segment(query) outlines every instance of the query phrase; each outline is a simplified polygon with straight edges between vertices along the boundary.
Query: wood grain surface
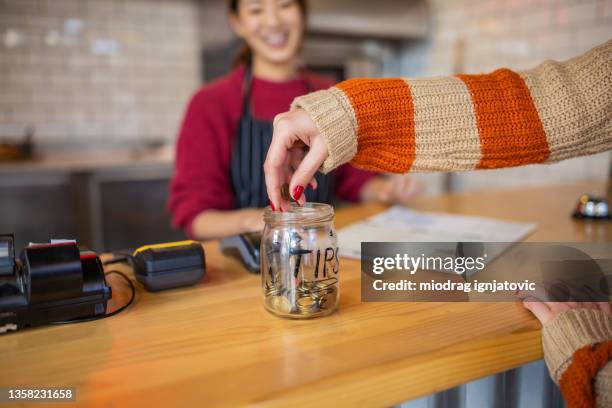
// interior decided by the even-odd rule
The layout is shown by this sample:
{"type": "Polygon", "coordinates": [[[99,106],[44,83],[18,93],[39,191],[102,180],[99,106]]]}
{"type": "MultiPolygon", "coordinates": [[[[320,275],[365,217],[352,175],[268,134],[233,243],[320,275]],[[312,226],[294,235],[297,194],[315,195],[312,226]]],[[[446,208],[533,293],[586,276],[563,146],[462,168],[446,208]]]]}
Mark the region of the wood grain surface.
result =
{"type": "MultiPolygon", "coordinates": [[[[84,406],[117,407],[154,406],[386,406],[419,397],[475,379],[519,366],[542,357],[539,323],[518,303],[360,303],[359,261],[341,259],[341,301],[339,310],[331,316],[311,321],[280,320],[264,310],[259,276],[249,275],[236,260],[222,256],[215,241],[206,244],[207,277],[195,287],[151,294],[139,287],[136,302],[130,309],[113,318],[77,325],[44,327],[0,336],[0,386],[75,387],[77,404],[84,406]]],[[[490,192],[423,198],[414,205],[415,209],[496,217],[509,220],[536,222],[538,226],[528,241],[608,241],[612,239],[611,223],[573,221],[569,215],[580,193],[604,191],[605,183],[594,182],[579,185],[506,192],[490,192]]],[[[337,213],[336,224],[341,226],[383,210],[382,206],[370,205],[342,209],[337,213]]],[[[114,302],[123,302],[127,293],[125,285],[113,277],[114,302]]]]}

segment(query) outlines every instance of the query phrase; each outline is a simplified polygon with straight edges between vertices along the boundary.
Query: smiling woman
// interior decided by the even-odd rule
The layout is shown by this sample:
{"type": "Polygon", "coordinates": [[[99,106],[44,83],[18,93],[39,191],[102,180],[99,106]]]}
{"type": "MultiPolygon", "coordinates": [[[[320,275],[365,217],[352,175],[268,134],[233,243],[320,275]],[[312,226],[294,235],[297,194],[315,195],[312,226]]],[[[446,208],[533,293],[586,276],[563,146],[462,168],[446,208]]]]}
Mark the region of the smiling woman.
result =
{"type": "MultiPolygon", "coordinates": [[[[225,76],[201,88],[193,97],[186,114],[178,141],[175,174],[171,187],[170,207],[174,218],[174,225],[183,229],[192,237],[198,239],[222,238],[263,229],[263,210],[269,203],[265,185],[263,165],[272,137],[272,122],[275,116],[288,109],[292,100],[307,93],[331,87],[332,81],[313,74],[301,68],[299,55],[305,32],[307,12],[307,0],[231,0],[227,2],[229,24],[233,30],[246,44],[237,61],[235,69],[225,76]]],[[[347,165],[328,175],[319,174],[309,182],[292,190],[293,198],[330,204],[336,200],[355,201],[377,197],[386,201],[400,201],[407,196],[411,197],[415,190],[396,180],[376,177],[376,173],[359,170],[347,165]]]]}
{"type": "MultiPolygon", "coordinates": [[[[230,22],[233,30],[246,42],[236,61],[237,64],[252,65],[254,74],[258,76],[261,72],[273,72],[278,65],[293,58],[297,53],[301,45],[305,29],[305,22],[307,15],[307,5],[305,0],[229,0],[230,22]],[[278,17],[267,15],[274,5],[266,7],[265,3],[277,3],[278,17]],[[265,20],[277,18],[283,24],[278,27],[270,27],[265,20]]],[[[283,73],[278,73],[280,80],[284,80],[283,73]]]]}

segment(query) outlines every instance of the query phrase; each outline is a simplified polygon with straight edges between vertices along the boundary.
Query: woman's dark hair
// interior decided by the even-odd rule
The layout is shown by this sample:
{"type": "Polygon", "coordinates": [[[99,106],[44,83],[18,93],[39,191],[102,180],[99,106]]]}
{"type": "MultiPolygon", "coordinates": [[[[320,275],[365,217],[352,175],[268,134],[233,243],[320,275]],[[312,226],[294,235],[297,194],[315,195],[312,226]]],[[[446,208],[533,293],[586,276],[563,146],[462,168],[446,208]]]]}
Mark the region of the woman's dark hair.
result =
{"type": "MultiPolygon", "coordinates": [[[[252,51],[245,42],[234,61],[234,65],[250,65],[252,62],[252,51]]],[[[228,7],[231,14],[237,15],[240,2],[240,0],[228,0],[228,7]]],[[[296,0],[296,1],[302,12],[305,18],[308,13],[308,9],[307,0],[296,0]]]]}

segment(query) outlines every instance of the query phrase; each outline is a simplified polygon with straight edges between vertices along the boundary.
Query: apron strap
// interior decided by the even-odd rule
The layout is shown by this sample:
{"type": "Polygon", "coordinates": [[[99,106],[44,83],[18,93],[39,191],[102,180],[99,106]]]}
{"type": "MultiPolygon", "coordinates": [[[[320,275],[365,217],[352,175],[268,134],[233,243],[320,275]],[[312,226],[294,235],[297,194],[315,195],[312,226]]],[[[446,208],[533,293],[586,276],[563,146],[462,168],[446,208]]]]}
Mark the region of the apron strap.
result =
{"type": "MultiPolygon", "coordinates": [[[[243,111],[232,148],[231,157],[231,179],[236,199],[237,208],[260,207],[266,207],[269,202],[264,180],[263,165],[267,151],[271,143],[273,130],[272,122],[254,119],[252,115],[253,110],[251,102],[252,74],[251,67],[246,67],[242,90],[242,105],[243,111]]],[[[333,199],[332,193],[334,181],[333,175],[324,175],[317,172],[316,177],[319,187],[315,192],[308,189],[305,193],[308,201],[331,203],[333,199]]],[[[308,92],[312,92],[313,88],[306,74],[302,73],[307,85],[308,92]]]]}
{"type": "Polygon", "coordinates": [[[250,97],[251,99],[252,77],[252,69],[250,65],[248,65],[245,70],[245,74],[242,86],[242,112],[243,116],[247,115],[252,116],[252,111],[250,97]]]}

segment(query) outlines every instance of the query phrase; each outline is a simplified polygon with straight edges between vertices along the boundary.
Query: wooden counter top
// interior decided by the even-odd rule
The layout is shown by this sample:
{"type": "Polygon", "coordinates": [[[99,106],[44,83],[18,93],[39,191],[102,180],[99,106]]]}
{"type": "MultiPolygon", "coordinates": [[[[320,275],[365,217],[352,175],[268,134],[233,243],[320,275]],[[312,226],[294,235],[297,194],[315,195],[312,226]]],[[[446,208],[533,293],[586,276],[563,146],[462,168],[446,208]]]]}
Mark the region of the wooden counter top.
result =
{"type": "Polygon", "coordinates": [[[170,146],[154,149],[141,148],[125,149],[120,150],[114,149],[101,149],[97,151],[90,151],[58,152],[41,155],[28,160],[11,162],[0,162],[0,176],[31,174],[44,174],[52,172],[86,172],[106,170],[126,169],[142,167],[162,167],[171,169],[174,162],[174,148],[170,146]]]}
{"type": "MultiPolygon", "coordinates": [[[[539,323],[518,303],[360,303],[359,261],[341,260],[341,307],[333,316],[311,321],[293,321],[276,318],[263,309],[259,276],[250,275],[235,261],[220,255],[217,243],[206,243],[208,276],[196,287],[152,294],[139,290],[135,305],[120,315],[106,320],[70,326],[46,327],[0,336],[0,386],[76,387],[77,404],[106,407],[163,406],[386,406],[423,396],[478,378],[519,366],[542,357],[539,323]]],[[[414,205],[416,209],[493,217],[538,223],[537,231],[528,238],[532,241],[612,241],[612,223],[575,222],[569,216],[579,194],[585,192],[604,192],[604,182],[563,187],[507,192],[476,193],[423,199],[414,205]]],[[[381,206],[358,206],[339,211],[335,222],[340,226],[380,211],[381,206]]],[[[112,280],[120,303],[125,293],[119,281],[112,280]]]]}

